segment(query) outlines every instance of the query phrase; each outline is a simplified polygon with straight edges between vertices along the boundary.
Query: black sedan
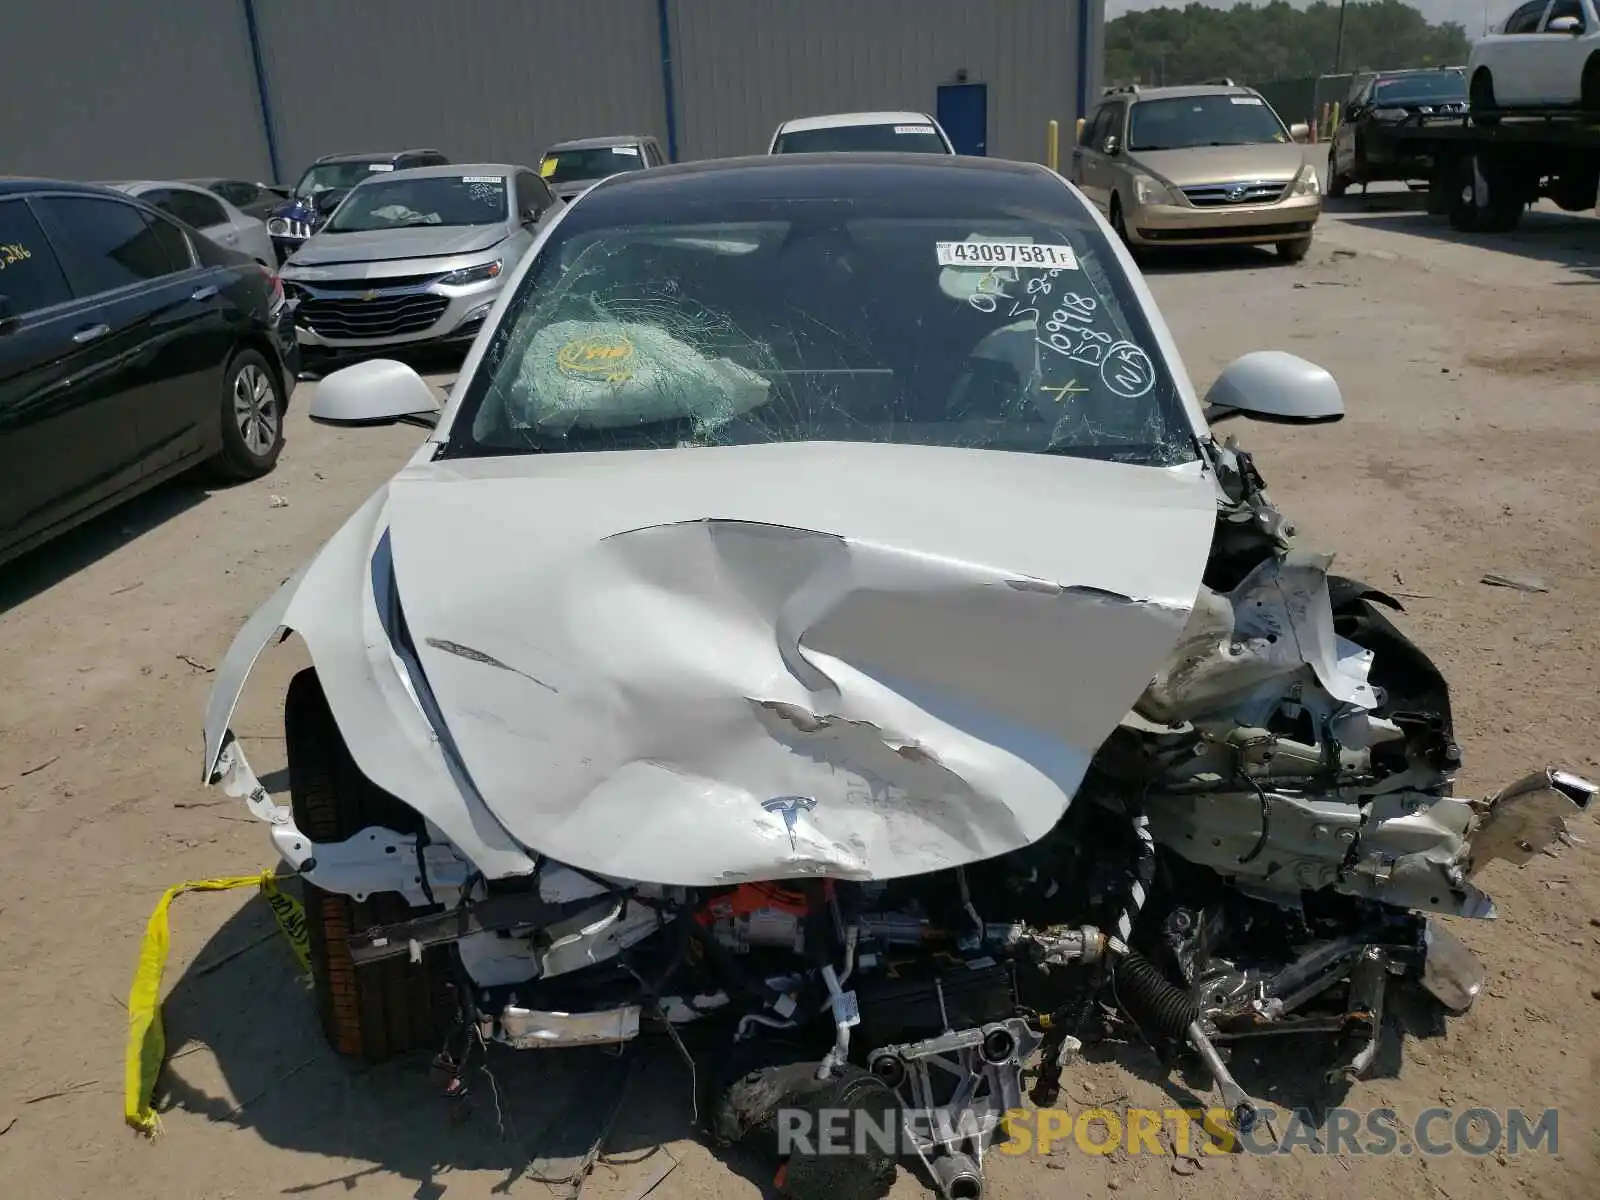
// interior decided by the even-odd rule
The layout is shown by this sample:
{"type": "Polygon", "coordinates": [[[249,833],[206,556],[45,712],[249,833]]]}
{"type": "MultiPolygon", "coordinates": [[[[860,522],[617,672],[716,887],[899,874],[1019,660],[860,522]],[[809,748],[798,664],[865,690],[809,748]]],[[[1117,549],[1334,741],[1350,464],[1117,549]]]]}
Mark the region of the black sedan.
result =
{"type": "Polygon", "coordinates": [[[1328,195],[1341,197],[1350,185],[1386,181],[1426,180],[1432,171],[1429,161],[1401,149],[1392,136],[1397,128],[1441,116],[1467,113],[1467,87],[1462,68],[1451,67],[1384,72],[1358,77],[1352,87],[1344,115],[1330,142],[1326,178],[1328,195]]]}
{"type": "Polygon", "coordinates": [[[276,274],[122,193],[90,185],[42,180],[0,179],[0,558],[2,562],[183,471],[204,463],[215,476],[240,481],[272,471],[283,444],[283,420],[299,357],[276,274]]]}

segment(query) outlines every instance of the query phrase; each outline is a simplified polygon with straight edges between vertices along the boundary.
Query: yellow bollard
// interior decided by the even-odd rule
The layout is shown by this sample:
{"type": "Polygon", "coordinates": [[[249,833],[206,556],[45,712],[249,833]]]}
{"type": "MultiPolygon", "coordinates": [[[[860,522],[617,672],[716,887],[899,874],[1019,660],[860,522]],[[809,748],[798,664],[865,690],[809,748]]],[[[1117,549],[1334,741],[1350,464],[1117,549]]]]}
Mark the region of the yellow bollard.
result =
{"type": "Polygon", "coordinates": [[[1059,122],[1053,119],[1048,122],[1047,129],[1047,165],[1052,172],[1059,172],[1059,122]]]}
{"type": "Polygon", "coordinates": [[[1336,132],[1340,124],[1340,102],[1334,101],[1332,107],[1332,122],[1331,127],[1332,131],[1336,132]]]}
{"type": "Polygon", "coordinates": [[[1083,131],[1086,122],[1086,118],[1081,117],[1077,119],[1075,127],[1075,142],[1081,144],[1083,131]]]}

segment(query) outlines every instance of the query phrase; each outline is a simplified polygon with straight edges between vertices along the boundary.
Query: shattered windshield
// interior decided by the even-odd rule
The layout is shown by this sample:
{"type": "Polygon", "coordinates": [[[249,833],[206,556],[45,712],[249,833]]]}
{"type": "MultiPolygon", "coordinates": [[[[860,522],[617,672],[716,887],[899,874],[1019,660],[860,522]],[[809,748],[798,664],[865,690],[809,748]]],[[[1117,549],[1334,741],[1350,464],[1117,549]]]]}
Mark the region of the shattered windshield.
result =
{"type": "Polygon", "coordinates": [[[323,229],[327,233],[362,232],[416,226],[454,227],[499,224],[508,218],[508,195],[504,176],[432,176],[373,181],[353,190],[323,229]]]}
{"type": "Polygon", "coordinates": [[[715,205],[727,218],[580,227],[581,205],[555,231],[516,293],[463,398],[446,454],[596,451],[817,440],[887,442],[1063,454],[1164,466],[1194,458],[1193,431],[1129,281],[1087,214],[1063,188],[1060,212],[895,216],[893,201],[778,199],[715,205]]]}
{"type": "Polygon", "coordinates": [[[1239,145],[1290,142],[1290,135],[1272,108],[1259,96],[1220,94],[1203,94],[1190,97],[1146,100],[1133,104],[1127,145],[1130,151],[1154,151],[1225,145],[1239,145]]]}

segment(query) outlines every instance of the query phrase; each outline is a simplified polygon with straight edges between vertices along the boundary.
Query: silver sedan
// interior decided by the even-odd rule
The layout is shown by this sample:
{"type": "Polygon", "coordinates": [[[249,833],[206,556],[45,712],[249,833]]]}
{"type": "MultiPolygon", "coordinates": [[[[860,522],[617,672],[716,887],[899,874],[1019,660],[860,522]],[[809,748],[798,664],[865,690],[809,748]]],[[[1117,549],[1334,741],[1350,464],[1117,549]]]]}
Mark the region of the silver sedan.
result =
{"type": "Polygon", "coordinates": [[[468,343],[478,330],[539,231],[563,205],[531,168],[512,164],[454,164],[396,171],[369,178],[353,188],[321,228],[287,259],[280,272],[295,313],[297,338],[307,358],[431,343],[468,343]]]}
{"type": "Polygon", "coordinates": [[[194,184],[176,181],[125,181],[110,185],[176,218],[220,245],[245,254],[265,266],[273,266],[276,260],[270,237],[262,220],[244,213],[217,194],[194,184]]]}

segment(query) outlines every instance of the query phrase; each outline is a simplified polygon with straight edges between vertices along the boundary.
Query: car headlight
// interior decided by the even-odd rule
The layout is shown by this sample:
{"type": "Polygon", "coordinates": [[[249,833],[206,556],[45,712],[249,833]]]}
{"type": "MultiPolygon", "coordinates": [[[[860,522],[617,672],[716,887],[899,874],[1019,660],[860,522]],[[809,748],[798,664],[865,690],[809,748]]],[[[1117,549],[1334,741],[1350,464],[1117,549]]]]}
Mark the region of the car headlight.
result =
{"type": "Polygon", "coordinates": [[[1400,108],[1385,107],[1372,110],[1370,115],[1374,120],[1385,121],[1401,121],[1406,119],[1409,114],[1406,109],[1400,108]]]}
{"type": "Polygon", "coordinates": [[[1290,194],[1296,196],[1320,194],[1320,183],[1315,168],[1309,164],[1305,164],[1291,186],[1290,194]]]}
{"type": "Polygon", "coordinates": [[[1177,205],[1181,202],[1172,189],[1152,178],[1144,176],[1137,176],[1134,181],[1135,196],[1140,205],[1177,205]]]}
{"type": "Polygon", "coordinates": [[[457,270],[444,275],[438,282],[444,285],[456,286],[484,282],[498,277],[503,268],[503,261],[498,259],[489,263],[457,270]]]}

